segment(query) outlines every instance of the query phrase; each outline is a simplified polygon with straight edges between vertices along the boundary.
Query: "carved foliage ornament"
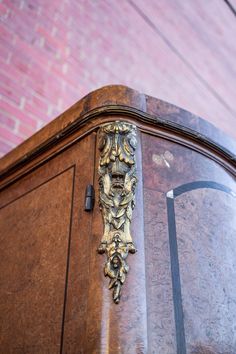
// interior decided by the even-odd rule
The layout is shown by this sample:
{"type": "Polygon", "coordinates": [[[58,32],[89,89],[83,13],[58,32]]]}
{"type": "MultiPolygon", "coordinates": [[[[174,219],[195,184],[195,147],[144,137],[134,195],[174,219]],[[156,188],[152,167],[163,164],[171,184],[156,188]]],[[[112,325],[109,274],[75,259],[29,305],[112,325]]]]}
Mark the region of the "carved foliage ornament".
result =
{"type": "Polygon", "coordinates": [[[104,231],[101,243],[98,249],[98,253],[106,253],[107,259],[104,269],[105,276],[110,278],[109,289],[113,289],[113,299],[115,303],[119,303],[121,294],[121,288],[124,282],[129,269],[126,260],[129,252],[134,253],[136,252],[130,232],[130,227],[132,216],[132,212],[135,205],[135,188],[137,183],[135,154],[136,144],[136,126],[125,122],[116,121],[102,126],[99,131],[99,148],[100,152],[99,169],[99,179],[100,197],[99,202],[104,224],[104,231]]]}

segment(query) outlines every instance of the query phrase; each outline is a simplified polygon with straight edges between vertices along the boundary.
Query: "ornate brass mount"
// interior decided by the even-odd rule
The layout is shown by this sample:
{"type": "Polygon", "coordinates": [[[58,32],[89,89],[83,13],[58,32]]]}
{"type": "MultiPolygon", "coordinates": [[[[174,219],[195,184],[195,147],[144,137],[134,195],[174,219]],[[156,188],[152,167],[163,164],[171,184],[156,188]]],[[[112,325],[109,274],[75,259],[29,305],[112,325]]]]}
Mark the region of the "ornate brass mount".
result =
{"type": "Polygon", "coordinates": [[[113,299],[115,303],[119,303],[121,295],[121,288],[124,282],[129,269],[126,260],[129,252],[134,253],[136,252],[130,232],[130,227],[132,216],[132,212],[135,205],[135,189],[137,182],[135,152],[137,142],[136,137],[136,126],[125,122],[116,121],[102,126],[99,131],[99,148],[100,152],[99,169],[99,176],[100,196],[99,203],[103,218],[104,226],[104,231],[101,243],[98,249],[98,253],[106,253],[107,259],[104,269],[105,276],[110,276],[109,290],[113,288],[113,299]]]}

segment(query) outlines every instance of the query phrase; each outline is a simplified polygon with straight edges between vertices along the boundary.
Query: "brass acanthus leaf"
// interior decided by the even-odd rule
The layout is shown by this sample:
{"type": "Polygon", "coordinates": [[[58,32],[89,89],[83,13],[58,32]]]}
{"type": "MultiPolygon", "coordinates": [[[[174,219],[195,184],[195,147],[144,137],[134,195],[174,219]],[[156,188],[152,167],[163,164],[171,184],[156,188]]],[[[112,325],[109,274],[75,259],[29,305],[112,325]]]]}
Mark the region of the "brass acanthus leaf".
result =
{"type": "Polygon", "coordinates": [[[100,194],[99,203],[103,218],[104,226],[104,231],[101,243],[98,249],[98,253],[106,253],[107,259],[104,270],[105,276],[110,277],[110,282],[109,289],[113,289],[113,299],[115,303],[119,303],[121,294],[121,288],[124,282],[129,269],[126,260],[128,253],[135,253],[135,249],[130,232],[130,227],[132,216],[132,212],[135,205],[135,190],[137,182],[135,151],[137,142],[136,137],[136,127],[129,123],[117,121],[102,126],[99,131],[99,148],[100,152],[99,169],[99,180],[100,194]]]}

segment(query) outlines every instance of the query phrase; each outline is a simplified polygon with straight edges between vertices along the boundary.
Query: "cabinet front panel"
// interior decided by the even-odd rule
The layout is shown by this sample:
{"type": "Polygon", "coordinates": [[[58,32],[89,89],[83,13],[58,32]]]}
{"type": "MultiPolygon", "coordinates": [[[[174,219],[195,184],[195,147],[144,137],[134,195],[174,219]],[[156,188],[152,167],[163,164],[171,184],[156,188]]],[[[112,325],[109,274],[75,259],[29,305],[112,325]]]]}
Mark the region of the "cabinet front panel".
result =
{"type": "Polygon", "coordinates": [[[6,353],[58,353],[60,347],[65,285],[68,243],[70,231],[70,226],[74,168],[73,167],[47,181],[3,207],[0,211],[0,220],[1,238],[0,247],[1,256],[0,260],[1,274],[0,302],[1,330],[1,352],[6,353]]]}
{"type": "Polygon", "coordinates": [[[94,151],[95,135],[91,134],[33,170],[1,192],[0,221],[1,253],[0,264],[1,270],[0,277],[1,281],[0,294],[0,340],[1,352],[6,353],[75,353],[85,352],[84,346],[86,342],[87,295],[89,283],[89,268],[88,261],[92,212],[84,212],[84,201],[86,186],[93,183],[94,163],[94,151]]]}

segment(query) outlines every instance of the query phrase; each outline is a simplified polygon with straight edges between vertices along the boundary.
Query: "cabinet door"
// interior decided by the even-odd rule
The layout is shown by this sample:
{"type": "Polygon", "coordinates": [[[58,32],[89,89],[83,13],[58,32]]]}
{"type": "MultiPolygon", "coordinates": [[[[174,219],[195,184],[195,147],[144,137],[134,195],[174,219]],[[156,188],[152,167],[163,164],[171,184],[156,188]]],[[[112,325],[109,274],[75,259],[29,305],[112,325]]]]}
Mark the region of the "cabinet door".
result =
{"type": "Polygon", "coordinates": [[[84,195],[86,184],[93,184],[93,173],[94,135],[90,135],[26,175],[20,180],[16,182],[2,192],[0,210],[0,270],[0,321],[1,325],[0,334],[1,353],[59,353],[62,349],[64,336],[68,340],[68,328],[72,339],[74,331],[78,331],[83,339],[83,322],[85,317],[86,289],[84,285],[87,276],[84,267],[89,238],[91,214],[84,211],[84,195]]]}
{"type": "Polygon", "coordinates": [[[142,138],[143,146],[143,165],[145,234],[146,268],[147,299],[150,353],[176,353],[180,354],[221,353],[236,354],[236,339],[235,335],[236,317],[235,287],[236,277],[236,193],[235,180],[225,169],[214,161],[200,153],[189,148],[176,143],[149,135],[143,134],[142,138]]]}

